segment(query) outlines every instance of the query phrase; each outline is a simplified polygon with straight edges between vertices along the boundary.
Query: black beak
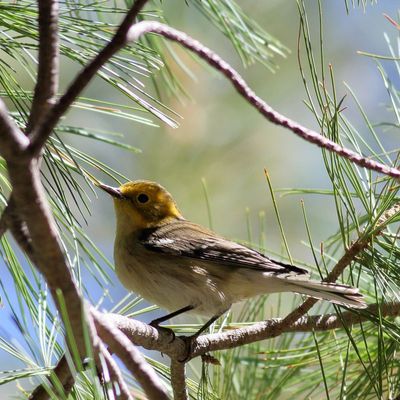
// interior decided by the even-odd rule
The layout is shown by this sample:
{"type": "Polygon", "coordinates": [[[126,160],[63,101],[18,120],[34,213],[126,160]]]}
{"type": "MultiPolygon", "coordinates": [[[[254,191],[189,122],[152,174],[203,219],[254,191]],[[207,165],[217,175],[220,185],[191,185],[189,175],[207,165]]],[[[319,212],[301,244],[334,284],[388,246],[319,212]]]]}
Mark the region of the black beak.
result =
{"type": "Polygon", "coordinates": [[[122,199],[124,198],[123,194],[120,192],[119,188],[115,188],[104,184],[99,183],[98,186],[113,197],[115,198],[122,199]]]}

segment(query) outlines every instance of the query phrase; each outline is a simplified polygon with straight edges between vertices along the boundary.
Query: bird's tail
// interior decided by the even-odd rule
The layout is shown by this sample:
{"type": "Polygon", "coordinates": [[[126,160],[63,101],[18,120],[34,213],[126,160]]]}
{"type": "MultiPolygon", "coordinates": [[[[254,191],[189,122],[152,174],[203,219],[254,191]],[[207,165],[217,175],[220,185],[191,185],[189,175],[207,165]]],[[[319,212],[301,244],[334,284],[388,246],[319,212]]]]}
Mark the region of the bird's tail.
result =
{"type": "Polygon", "coordinates": [[[342,305],[353,308],[360,308],[358,309],[366,308],[367,306],[361,293],[359,293],[358,289],[350,286],[340,284],[320,282],[311,280],[294,280],[289,283],[290,279],[289,278],[286,282],[292,286],[292,290],[295,292],[306,295],[310,297],[326,300],[336,304],[342,305]]]}

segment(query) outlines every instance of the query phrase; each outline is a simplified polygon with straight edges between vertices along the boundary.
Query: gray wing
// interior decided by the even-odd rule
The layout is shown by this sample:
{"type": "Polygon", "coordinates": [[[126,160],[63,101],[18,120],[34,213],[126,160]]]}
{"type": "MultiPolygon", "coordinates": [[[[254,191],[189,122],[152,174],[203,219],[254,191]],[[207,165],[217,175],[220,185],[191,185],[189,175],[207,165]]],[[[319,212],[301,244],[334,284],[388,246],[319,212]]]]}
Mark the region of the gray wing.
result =
{"type": "Polygon", "coordinates": [[[187,222],[178,221],[155,229],[148,229],[144,231],[139,239],[142,244],[147,250],[166,254],[186,257],[223,264],[239,268],[245,268],[268,272],[275,275],[285,274],[298,275],[303,275],[308,274],[307,270],[288,264],[273,260],[252,249],[246,247],[218,236],[211,232],[206,230],[198,225],[187,222]]]}

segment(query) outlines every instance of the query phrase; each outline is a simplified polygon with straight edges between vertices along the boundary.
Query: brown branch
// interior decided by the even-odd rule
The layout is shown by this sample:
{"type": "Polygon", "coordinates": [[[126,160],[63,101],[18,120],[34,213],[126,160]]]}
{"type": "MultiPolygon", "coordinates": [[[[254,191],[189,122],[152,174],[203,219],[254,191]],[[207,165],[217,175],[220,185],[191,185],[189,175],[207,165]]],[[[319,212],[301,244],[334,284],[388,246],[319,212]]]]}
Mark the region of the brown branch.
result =
{"type": "Polygon", "coordinates": [[[25,132],[28,135],[53,104],[58,89],[59,71],[59,49],[58,26],[58,0],[38,0],[39,16],[38,20],[39,30],[39,43],[38,66],[38,72],[31,109],[25,132]]]}
{"type": "MultiPolygon", "coordinates": [[[[15,209],[15,204],[12,199],[12,197],[2,215],[2,222],[4,219],[4,225],[9,228],[14,238],[18,244],[35,265],[37,261],[32,246],[31,239],[25,223],[21,221],[15,209]]],[[[64,355],[59,361],[53,371],[62,385],[64,390],[64,394],[68,394],[72,390],[75,380],[69,367],[66,357],[64,355]]],[[[29,395],[29,400],[48,400],[50,396],[44,385],[40,385],[29,395]]]]}
{"type": "Polygon", "coordinates": [[[121,359],[139,383],[150,400],[166,400],[169,398],[164,386],[155,372],[145,360],[141,354],[127,337],[127,336],[114,326],[110,324],[103,314],[92,309],[91,313],[100,338],[109,345],[110,349],[121,359]]]}
{"type": "Polygon", "coordinates": [[[171,377],[171,385],[173,390],[174,400],[188,400],[188,395],[186,385],[185,375],[185,371],[186,363],[181,362],[173,358],[171,361],[170,373],[171,377]]]}
{"type": "Polygon", "coordinates": [[[45,196],[44,190],[40,181],[40,173],[36,166],[36,160],[32,160],[26,165],[15,164],[10,161],[8,170],[13,190],[13,198],[20,218],[25,222],[29,232],[34,257],[33,261],[44,276],[53,293],[58,289],[62,291],[64,296],[69,319],[74,331],[78,348],[84,356],[85,346],[82,323],[82,300],[78,289],[66,264],[63,252],[59,243],[59,234],[53,217],[45,196]]]}
{"type": "Polygon", "coordinates": [[[247,84],[237,71],[213,51],[183,32],[154,21],[143,21],[132,26],[128,33],[127,42],[136,41],[141,36],[150,32],[159,34],[166,38],[179,43],[183,46],[196,54],[213,67],[222,73],[232,84],[238,92],[244,98],[264,116],[271,122],[288,129],[303,139],[337,154],[362,167],[382,173],[398,179],[400,178],[400,170],[391,167],[362,156],[352,150],[345,148],[316,132],[301,125],[276,111],[260,98],[255,93],[247,84]]]}
{"type": "Polygon", "coordinates": [[[137,16],[148,0],[136,0],[122,22],[117,31],[111,40],[97,55],[89,64],[84,67],[71,84],[65,93],[54,106],[50,110],[43,122],[32,132],[32,140],[29,153],[34,156],[38,155],[47,139],[62,116],[76,99],[82,91],[90,82],[95,75],[106,62],[126,44],[127,33],[135,20],[137,16]]]}
{"type": "Polygon", "coordinates": [[[95,323],[95,317],[91,311],[90,304],[86,304],[86,312],[88,316],[88,324],[93,334],[93,339],[92,343],[93,349],[93,354],[98,374],[102,381],[103,386],[107,389],[107,383],[112,382],[112,391],[113,396],[106,396],[116,398],[120,400],[133,400],[129,390],[124,380],[120,369],[111,355],[103,342],[98,335],[95,323]],[[118,385],[120,394],[119,396],[116,385],[118,385]]]}
{"type": "MultiPolygon", "coordinates": [[[[61,289],[65,301],[68,318],[74,333],[74,338],[82,357],[85,355],[86,348],[84,339],[82,322],[86,319],[82,315],[82,301],[78,289],[66,264],[58,239],[58,232],[43,191],[37,166],[37,160],[32,160],[26,165],[18,163],[8,162],[10,179],[13,187],[13,195],[8,213],[8,225],[19,246],[23,249],[45,278],[51,290],[52,295],[59,308],[56,293],[57,289],[61,289]]],[[[73,378],[68,376],[66,381],[61,380],[66,390],[71,390],[73,383],[73,378]]],[[[39,388],[34,393],[40,398],[46,398],[46,391],[39,388]]]]}

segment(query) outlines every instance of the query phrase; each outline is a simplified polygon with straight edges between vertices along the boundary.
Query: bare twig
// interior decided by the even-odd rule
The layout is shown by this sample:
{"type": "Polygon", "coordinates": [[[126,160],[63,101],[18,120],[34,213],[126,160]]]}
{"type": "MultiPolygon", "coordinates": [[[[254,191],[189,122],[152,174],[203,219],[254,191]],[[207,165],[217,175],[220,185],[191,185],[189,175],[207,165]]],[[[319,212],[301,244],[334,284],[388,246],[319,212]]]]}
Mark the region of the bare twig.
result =
{"type": "Polygon", "coordinates": [[[95,75],[106,62],[126,44],[127,33],[135,20],[137,16],[148,0],[136,0],[124,19],[111,41],[104,47],[90,63],[84,67],[71,84],[65,93],[51,109],[43,122],[32,133],[32,141],[30,147],[30,154],[34,155],[38,154],[49,136],[61,117],[65,113],[81,92],[89,83],[95,75]]]}
{"type": "Polygon", "coordinates": [[[186,363],[184,363],[174,359],[172,359],[171,362],[170,374],[171,376],[171,384],[173,391],[174,396],[174,400],[187,400],[188,396],[185,379],[185,371],[186,363]]]}
{"type": "Polygon", "coordinates": [[[38,0],[39,14],[39,43],[38,70],[37,79],[30,113],[25,133],[29,134],[39,121],[46,113],[52,105],[58,89],[59,71],[59,49],[58,26],[58,0],[38,0]]]}
{"type": "Polygon", "coordinates": [[[129,31],[127,41],[136,41],[141,36],[150,32],[159,34],[171,40],[175,41],[195,53],[224,75],[233,85],[240,95],[241,95],[264,116],[271,122],[290,130],[303,139],[335,153],[345,158],[358,165],[390,176],[399,179],[400,177],[400,170],[380,163],[368,158],[366,158],[351,150],[343,147],[318,133],[301,125],[276,111],[260,98],[255,93],[247,84],[240,74],[218,55],[198,41],[183,32],[154,21],[143,21],[134,25],[129,31]]]}
{"type": "Polygon", "coordinates": [[[150,400],[166,400],[169,398],[164,386],[155,372],[145,360],[141,354],[127,337],[127,336],[114,326],[108,322],[104,315],[92,309],[92,314],[96,328],[101,339],[109,345],[111,350],[119,357],[137,380],[150,400]]]}

